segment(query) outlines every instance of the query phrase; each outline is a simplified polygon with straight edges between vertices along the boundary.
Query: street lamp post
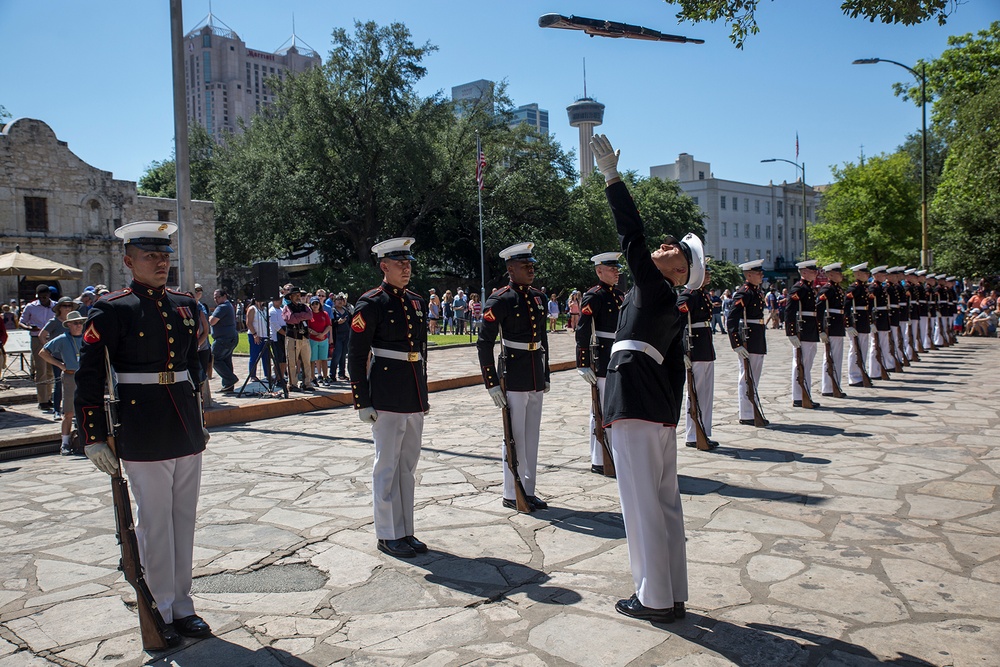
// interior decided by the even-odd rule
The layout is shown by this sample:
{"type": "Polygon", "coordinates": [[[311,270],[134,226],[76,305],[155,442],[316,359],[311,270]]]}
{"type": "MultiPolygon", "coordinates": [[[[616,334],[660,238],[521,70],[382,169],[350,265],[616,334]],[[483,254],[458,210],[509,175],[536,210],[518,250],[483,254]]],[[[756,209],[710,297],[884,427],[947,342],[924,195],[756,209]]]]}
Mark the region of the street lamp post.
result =
{"type": "Polygon", "coordinates": [[[921,233],[922,240],[921,253],[921,268],[930,268],[933,263],[933,258],[929,249],[928,234],[927,189],[926,185],[927,173],[927,139],[926,116],[926,65],[922,63],[920,72],[906,65],[896,61],[878,58],[855,59],[851,64],[860,65],[875,64],[884,62],[896,65],[908,71],[920,81],[922,117],[921,146],[921,233]]]}
{"type": "Polygon", "coordinates": [[[769,159],[762,159],[761,162],[771,162],[782,161],[793,165],[802,170],[802,211],[803,233],[803,240],[804,244],[803,251],[803,260],[808,259],[808,237],[806,211],[807,209],[806,186],[806,174],[804,162],[800,164],[793,161],[781,158],[771,158],[769,159]]]}

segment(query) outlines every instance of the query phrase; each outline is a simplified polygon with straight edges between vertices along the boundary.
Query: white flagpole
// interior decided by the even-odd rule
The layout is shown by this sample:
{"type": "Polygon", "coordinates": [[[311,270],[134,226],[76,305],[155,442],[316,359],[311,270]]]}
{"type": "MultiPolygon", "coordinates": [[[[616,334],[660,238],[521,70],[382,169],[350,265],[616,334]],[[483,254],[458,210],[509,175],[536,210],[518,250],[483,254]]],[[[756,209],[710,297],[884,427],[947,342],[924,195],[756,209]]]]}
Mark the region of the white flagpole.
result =
{"type": "Polygon", "coordinates": [[[480,245],[481,265],[481,297],[480,301],[481,307],[484,307],[486,295],[485,294],[485,267],[484,254],[483,231],[482,200],[482,189],[479,183],[480,178],[484,179],[485,175],[481,163],[481,157],[482,152],[480,138],[477,132],[476,170],[479,177],[476,182],[478,196],[479,216],[480,245]]]}

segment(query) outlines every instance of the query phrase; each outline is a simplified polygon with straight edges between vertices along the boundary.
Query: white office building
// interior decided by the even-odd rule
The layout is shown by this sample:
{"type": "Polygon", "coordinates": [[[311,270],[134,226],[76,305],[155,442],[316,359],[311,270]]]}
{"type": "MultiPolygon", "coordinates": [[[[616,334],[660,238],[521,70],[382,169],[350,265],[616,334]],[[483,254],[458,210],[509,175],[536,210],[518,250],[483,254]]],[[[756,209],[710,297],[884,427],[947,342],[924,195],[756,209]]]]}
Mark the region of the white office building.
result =
{"type": "Polygon", "coordinates": [[[273,92],[268,85],[268,78],[273,77],[281,80],[290,73],[298,73],[321,63],[320,55],[293,36],[276,53],[249,48],[235,32],[215,17],[210,15],[184,37],[186,102],[188,122],[203,125],[210,135],[219,140],[226,132],[239,132],[238,118],[248,125],[253,115],[273,101],[273,92]]]}
{"type": "Polygon", "coordinates": [[[511,127],[524,123],[530,126],[541,135],[547,136],[549,132],[549,114],[547,110],[540,109],[538,103],[533,103],[520,106],[513,110],[513,117],[511,123],[511,127]]]}
{"type": "Polygon", "coordinates": [[[705,215],[706,236],[705,241],[706,253],[717,259],[737,263],[763,258],[765,271],[784,274],[802,258],[805,238],[804,220],[815,221],[815,213],[820,202],[820,192],[808,185],[804,186],[806,198],[803,212],[803,187],[801,182],[761,185],[718,179],[714,177],[709,163],[696,161],[692,155],[682,152],[674,163],[650,167],[650,176],[677,181],[680,188],[692,198],[705,215]]]}

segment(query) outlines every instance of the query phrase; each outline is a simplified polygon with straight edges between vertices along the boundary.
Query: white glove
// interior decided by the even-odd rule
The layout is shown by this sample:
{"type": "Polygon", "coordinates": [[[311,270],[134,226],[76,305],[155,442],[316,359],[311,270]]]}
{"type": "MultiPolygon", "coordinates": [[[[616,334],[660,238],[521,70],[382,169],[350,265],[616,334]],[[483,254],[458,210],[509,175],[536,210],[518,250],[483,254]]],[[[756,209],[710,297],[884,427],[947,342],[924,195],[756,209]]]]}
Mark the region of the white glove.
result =
{"type": "Polygon", "coordinates": [[[819,333],[820,342],[821,342],[825,345],[829,340],[828,333],[827,335],[824,331],[819,333]]]}
{"type": "Polygon", "coordinates": [[[588,383],[592,385],[597,385],[597,376],[591,368],[577,368],[578,372],[583,379],[588,383]]]}
{"type": "Polygon", "coordinates": [[[734,350],[740,359],[745,360],[750,360],[750,354],[748,350],[742,346],[738,346],[734,350]]]}
{"type": "Polygon", "coordinates": [[[790,336],[789,340],[793,347],[797,349],[801,347],[801,343],[800,339],[796,336],[790,336]]]}
{"type": "Polygon", "coordinates": [[[605,177],[606,182],[619,177],[617,166],[620,154],[620,150],[615,150],[607,138],[605,134],[598,134],[591,138],[591,147],[596,160],[597,167],[605,177]]]}
{"type": "Polygon", "coordinates": [[[683,354],[683,359],[684,365],[687,370],[691,370],[692,368],[692,363],[690,358],[689,355],[685,354],[684,356],[683,354]]]}
{"type": "Polygon", "coordinates": [[[507,406],[507,401],[501,386],[494,386],[487,391],[497,407],[501,409],[507,406]]]}
{"type": "Polygon", "coordinates": [[[119,465],[116,457],[110,448],[107,443],[102,442],[86,445],[84,449],[86,455],[94,464],[98,469],[112,476],[118,469],[119,465]]]}
{"type": "Polygon", "coordinates": [[[550,390],[551,386],[549,382],[546,382],[544,386],[543,394],[544,393],[548,393],[550,390]]]}
{"type": "Polygon", "coordinates": [[[852,339],[857,337],[858,333],[855,327],[848,327],[846,330],[848,337],[852,338],[852,339]]]}
{"type": "Polygon", "coordinates": [[[369,422],[373,423],[377,421],[378,417],[378,414],[375,408],[371,407],[364,407],[366,408],[361,408],[358,412],[359,419],[363,422],[369,422]]]}

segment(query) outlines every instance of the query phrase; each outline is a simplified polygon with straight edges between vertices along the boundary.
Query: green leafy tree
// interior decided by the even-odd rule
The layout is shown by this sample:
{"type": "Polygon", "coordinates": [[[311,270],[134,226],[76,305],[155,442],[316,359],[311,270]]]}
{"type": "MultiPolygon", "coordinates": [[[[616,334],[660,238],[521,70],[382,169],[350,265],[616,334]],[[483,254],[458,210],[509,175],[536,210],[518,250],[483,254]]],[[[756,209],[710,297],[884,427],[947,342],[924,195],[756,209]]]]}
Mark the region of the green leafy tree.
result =
{"type": "MultiPolygon", "coordinates": [[[[918,72],[925,68],[927,102],[933,101],[932,117],[937,131],[950,141],[958,115],[969,98],[983,91],[1000,77],[1000,21],[995,21],[987,28],[974,35],[970,33],[947,38],[949,47],[937,58],[927,61],[919,60],[913,68],[918,72]]],[[[919,106],[921,102],[920,82],[911,80],[905,83],[897,83],[893,86],[895,93],[919,106]]]]}
{"type": "MultiPolygon", "coordinates": [[[[842,0],[841,7],[844,14],[852,18],[860,17],[873,22],[878,21],[888,24],[912,25],[935,19],[943,25],[952,11],[960,4],[959,0],[842,0]]],[[[730,38],[737,48],[741,48],[748,36],[757,34],[759,30],[755,14],[759,0],[664,0],[669,4],[678,5],[681,10],[676,14],[678,21],[723,21],[732,28],[730,38]]]]}
{"type": "MultiPolygon", "coordinates": [[[[932,199],[943,174],[945,162],[948,150],[943,136],[932,127],[928,129],[927,144],[927,191],[928,201],[932,199]]],[[[897,148],[897,152],[904,152],[909,156],[911,164],[909,176],[914,182],[919,183],[921,178],[922,143],[920,131],[907,135],[905,142],[897,148]]]]}
{"type": "Polygon", "coordinates": [[[817,261],[822,264],[840,261],[853,263],[863,261],[873,264],[916,264],[919,260],[920,236],[920,184],[910,179],[912,165],[908,154],[900,152],[890,155],[883,154],[872,157],[862,166],[850,163],[833,170],[834,182],[824,195],[817,222],[810,226],[810,239],[817,261]]]}
{"type": "Polygon", "coordinates": [[[1000,272],[1000,157],[1000,80],[967,100],[955,117],[955,129],[945,166],[945,172],[932,206],[936,231],[932,245],[936,249],[935,267],[965,276],[991,276],[1000,272]]]}
{"type": "Polygon", "coordinates": [[[717,260],[713,258],[708,263],[712,270],[712,277],[709,285],[710,289],[723,291],[727,289],[733,290],[743,284],[744,280],[742,271],[738,265],[727,261],[717,260]]]}
{"type": "Polygon", "coordinates": [[[9,113],[3,105],[0,105],[0,121],[10,117],[9,113]]]}
{"type": "MultiPolygon", "coordinates": [[[[199,124],[189,126],[188,140],[190,168],[191,192],[192,200],[211,200],[211,183],[214,153],[217,147],[205,128],[199,124]]],[[[174,155],[170,159],[151,162],[137,184],[138,195],[157,197],[176,198],[176,167],[174,155]]]]}

